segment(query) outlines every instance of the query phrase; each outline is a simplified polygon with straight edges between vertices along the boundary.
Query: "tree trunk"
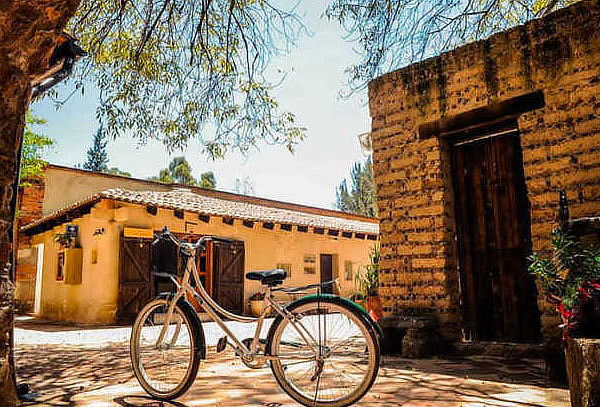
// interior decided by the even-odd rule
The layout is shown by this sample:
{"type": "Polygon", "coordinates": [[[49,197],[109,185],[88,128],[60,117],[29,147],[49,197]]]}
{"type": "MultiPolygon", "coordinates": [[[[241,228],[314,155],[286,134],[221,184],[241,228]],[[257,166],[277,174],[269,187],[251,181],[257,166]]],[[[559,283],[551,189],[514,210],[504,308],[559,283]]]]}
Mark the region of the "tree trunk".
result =
{"type": "Polygon", "coordinates": [[[13,263],[12,251],[13,222],[15,213],[13,199],[13,186],[17,176],[17,157],[20,147],[24,124],[25,113],[28,107],[31,90],[31,80],[45,71],[48,67],[48,60],[56,43],[57,38],[76,9],[80,0],[0,0],[0,407],[11,407],[17,405],[13,376],[12,355],[12,300],[13,292],[9,272],[4,270],[7,263],[13,263]]]}

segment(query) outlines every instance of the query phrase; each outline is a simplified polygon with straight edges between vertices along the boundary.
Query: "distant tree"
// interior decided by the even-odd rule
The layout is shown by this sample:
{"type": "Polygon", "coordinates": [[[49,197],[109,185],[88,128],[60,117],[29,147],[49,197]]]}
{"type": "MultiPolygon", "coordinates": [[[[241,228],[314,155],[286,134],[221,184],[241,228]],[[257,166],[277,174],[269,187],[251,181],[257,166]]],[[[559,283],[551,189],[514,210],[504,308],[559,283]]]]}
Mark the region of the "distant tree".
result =
{"type": "Polygon", "coordinates": [[[83,169],[99,172],[108,172],[108,164],[109,160],[107,150],[107,141],[106,136],[103,131],[103,127],[100,126],[94,136],[92,145],[87,152],[87,160],[83,164],[83,169]]]}
{"type": "Polygon", "coordinates": [[[124,171],[123,171],[116,167],[110,167],[106,172],[110,174],[122,176],[127,177],[131,177],[131,173],[124,171]]]}
{"type": "Polygon", "coordinates": [[[253,184],[249,176],[246,176],[242,178],[236,178],[234,186],[234,191],[239,194],[246,195],[254,195],[255,192],[253,184]]]}
{"type": "Polygon", "coordinates": [[[214,174],[212,171],[208,171],[201,174],[198,184],[199,187],[210,189],[215,189],[216,187],[216,179],[214,174]]]}
{"type": "Polygon", "coordinates": [[[216,178],[212,172],[206,172],[202,173],[198,181],[193,175],[191,166],[184,156],[174,157],[169,164],[168,168],[160,170],[159,175],[151,177],[148,179],[165,183],[174,183],[192,186],[199,186],[204,188],[213,189],[216,187],[216,178]]]}
{"type": "Polygon", "coordinates": [[[336,208],[341,211],[375,217],[377,215],[376,194],[371,157],[363,163],[357,162],[352,167],[349,180],[345,178],[336,189],[336,208]]]}
{"type": "Polygon", "coordinates": [[[36,132],[32,127],[46,124],[47,121],[28,112],[27,111],[25,128],[23,136],[23,144],[20,168],[20,172],[21,186],[26,184],[25,180],[37,177],[42,175],[43,167],[47,163],[43,158],[44,152],[49,148],[54,145],[54,140],[40,133],[36,132]]]}
{"type": "Polygon", "coordinates": [[[192,170],[191,166],[187,160],[182,156],[173,158],[168,167],[169,172],[175,183],[186,185],[195,186],[197,185],[197,181],[192,174],[192,170]]]}

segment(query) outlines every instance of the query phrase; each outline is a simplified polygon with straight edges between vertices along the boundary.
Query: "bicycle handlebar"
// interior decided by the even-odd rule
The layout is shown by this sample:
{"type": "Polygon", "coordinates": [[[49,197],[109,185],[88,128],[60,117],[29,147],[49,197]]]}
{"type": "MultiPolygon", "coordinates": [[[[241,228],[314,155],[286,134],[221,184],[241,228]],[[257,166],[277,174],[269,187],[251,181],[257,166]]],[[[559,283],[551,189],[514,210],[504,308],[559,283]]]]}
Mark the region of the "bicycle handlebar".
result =
{"type": "Polygon", "coordinates": [[[153,246],[162,240],[170,240],[174,243],[179,247],[185,244],[186,245],[193,249],[196,249],[202,246],[205,242],[210,240],[212,241],[231,242],[235,242],[235,240],[226,238],[219,237],[211,235],[205,235],[199,238],[199,240],[195,243],[183,242],[178,238],[165,226],[160,233],[156,239],[152,242],[153,246]]]}

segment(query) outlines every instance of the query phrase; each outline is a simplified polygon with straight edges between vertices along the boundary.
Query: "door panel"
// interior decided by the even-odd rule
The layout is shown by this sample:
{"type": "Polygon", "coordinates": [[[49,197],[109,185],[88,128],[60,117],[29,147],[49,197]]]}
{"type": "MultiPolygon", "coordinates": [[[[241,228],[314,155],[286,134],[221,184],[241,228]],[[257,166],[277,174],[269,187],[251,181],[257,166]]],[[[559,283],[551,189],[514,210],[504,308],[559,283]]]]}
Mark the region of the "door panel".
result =
{"type": "Polygon", "coordinates": [[[217,242],[213,243],[212,257],[213,267],[213,279],[214,283],[213,290],[213,297],[222,307],[231,312],[239,314],[243,314],[244,286],[244,262],[245,256],[244,247],[244,243],[240,241],[232,242],[217,242]]]}
{"type": "Polygon", "coordinates": [[[153,296],[153,284],[150,271],[151,267],[151,241],[145,239],[121,237],[120,254],[119,289],[118,298],[117,321],[121,323],[132,323],[139,311],[153,296]]]}
{"type": "MultiPolygon", "coordinates": [[[[321,283],[326,282],[333,280],[333,258],[331,254],[320,254],[320,277],[321,283]]],[[[334,285],[330,284],[323,287],[322,290],[323,293],[329,293],[329,294],[333,293],[333,286],[334,285]]]]}
{"type": "Polygon", "coordinates": [[[489,138],[452,147],[458,240],[463,316],[466,340],[535,341],[539,339],[539,315],[537,307],[537,295],[533,279],[527,272],[526,258],[530,250],[530,223],[520,144],[518,133],[489,138]]]}

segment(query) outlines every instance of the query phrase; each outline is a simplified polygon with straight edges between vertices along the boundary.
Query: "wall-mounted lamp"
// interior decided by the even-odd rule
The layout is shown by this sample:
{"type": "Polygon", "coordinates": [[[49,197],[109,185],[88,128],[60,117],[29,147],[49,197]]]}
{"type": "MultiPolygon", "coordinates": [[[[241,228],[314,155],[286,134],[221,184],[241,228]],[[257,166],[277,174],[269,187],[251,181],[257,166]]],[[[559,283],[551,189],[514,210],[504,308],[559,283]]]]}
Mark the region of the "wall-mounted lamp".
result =
{"type": "Polygon", "coordinates": [[[361,134],[357,136],[359,141],[360,146],[363,154],[366,156],[372,154],[372,145],[371,134],[370,132],[366,132],[361,134]]]}
{"type": "Polygon", "coordinates": [[[93,233],[93,238],[99,238],[103,235],[105,234],[105,230],[102,226],[101,228],[96,228],[93,233]]]}

